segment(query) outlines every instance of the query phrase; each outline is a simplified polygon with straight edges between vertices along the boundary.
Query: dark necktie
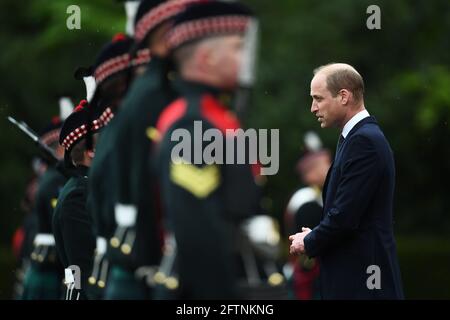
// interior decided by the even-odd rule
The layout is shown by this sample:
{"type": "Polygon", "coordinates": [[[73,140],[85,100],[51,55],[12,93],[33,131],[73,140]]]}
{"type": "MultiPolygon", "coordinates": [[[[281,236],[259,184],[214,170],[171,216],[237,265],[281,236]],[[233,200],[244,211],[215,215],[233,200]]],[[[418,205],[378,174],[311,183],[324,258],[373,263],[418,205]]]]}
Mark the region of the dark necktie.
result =
{"type": "Polygon", "coordinates": [[[342,134],[341,134],[338,141],[335,155],[335,160],[337,156],[337,155],[341,148],[343,143],[345,140],[345,139],[342,134]]]}

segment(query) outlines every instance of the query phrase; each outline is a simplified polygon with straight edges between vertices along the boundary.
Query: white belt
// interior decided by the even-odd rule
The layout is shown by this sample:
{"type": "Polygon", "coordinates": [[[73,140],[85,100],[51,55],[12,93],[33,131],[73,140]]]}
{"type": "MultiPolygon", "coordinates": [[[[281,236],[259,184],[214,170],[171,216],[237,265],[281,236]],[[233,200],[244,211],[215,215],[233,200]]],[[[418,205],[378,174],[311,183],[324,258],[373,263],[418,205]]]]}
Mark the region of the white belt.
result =
{"type": "Polygon", "coordinates": [[[43,245],[46,246],[54,246],[55,244],[55,240],[53,235],[51,234],[38,234],[35,236],[34,243],[37,246],[43,245]]]}

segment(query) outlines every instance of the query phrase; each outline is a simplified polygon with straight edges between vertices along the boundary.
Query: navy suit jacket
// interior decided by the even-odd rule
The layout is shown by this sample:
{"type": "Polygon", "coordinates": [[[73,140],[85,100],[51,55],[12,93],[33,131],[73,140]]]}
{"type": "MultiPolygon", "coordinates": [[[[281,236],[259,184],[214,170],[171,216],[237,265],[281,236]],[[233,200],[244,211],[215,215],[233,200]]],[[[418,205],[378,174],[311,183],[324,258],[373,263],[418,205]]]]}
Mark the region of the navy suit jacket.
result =
{"type": "Polygon", "coordinates": [[[384,135],[373,117],[366,117],[355,125],[337,151],[335,159],[327,175],[323,191],[324,208],[322,222],[304,238],[306,255],[313,257],[318,256],[321,263],[321,293],[323,299],[404,299],[393,230],[393,215],[392,210],[395,179],[395,171],[393,153],[384,135]],[[374,277],[377,273],[380,277],[380,290],[370,285],[376,284],[374,277]],[[373,264],[379,268],[379,273],[370,268],[373,264]]]}

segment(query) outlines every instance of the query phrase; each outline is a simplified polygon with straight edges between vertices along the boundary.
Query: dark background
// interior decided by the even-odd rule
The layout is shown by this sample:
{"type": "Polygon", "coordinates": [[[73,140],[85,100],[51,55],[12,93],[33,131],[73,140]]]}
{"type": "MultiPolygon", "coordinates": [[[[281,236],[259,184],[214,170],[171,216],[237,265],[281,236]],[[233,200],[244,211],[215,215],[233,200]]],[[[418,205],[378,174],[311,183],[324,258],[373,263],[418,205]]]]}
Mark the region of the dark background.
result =
{"type": "MultiPolygon", "coordinates": [[[[294,165],[302,151],[304,132],[316,129],[328,148],[334,151],[338,130],[321,130],[314,116],[310,114],[309,86],[314,67],[331,62],[345,62],[353,65],[364,77],[366,86],[365,105],[380,123],[395,153],[397,174],[395,213],[396,232],[406,298],[450,298],[450,207],[448,182],[450,174],[450,130],[449,126],[450,104],[449,36],[450,30],[450,5],[448,0],[424,1],[377,1],[247,0],[261,18],[261,37],[258,78],[254,96],[254,105],[248,115],[247,125],[256,128],[280,128],[280,172],[269,178],[266,203],[272,214],[281,219],[289,197],[301,185],[294,171],[294,165]],[[366,8],[374,3],[381,8],[381,30],[368,30],[366,8]]],[[[10,247],[12,234],[24,218],[19,205],[27,180],[31,174],[31,159],[37,149],[7,121],[8,114],[26,122],[35,129],[41,129],[58,110],[58,97],[64,93],[77,101],[84,96],[84,87],[72,78],[76,66],[91,64],[96,53],[113,34],[124,30],[125,20],[123,6],[113,0],[60,0],[56,1],[42,0],[25,1],[3,0],[0,4],[0,161],[1,174],[0,183],[0,298],[10,299],[15,263],[10,247]],[[81,30],[67,30],[67,7],[73,3],[81,7],[81,30]]]]}

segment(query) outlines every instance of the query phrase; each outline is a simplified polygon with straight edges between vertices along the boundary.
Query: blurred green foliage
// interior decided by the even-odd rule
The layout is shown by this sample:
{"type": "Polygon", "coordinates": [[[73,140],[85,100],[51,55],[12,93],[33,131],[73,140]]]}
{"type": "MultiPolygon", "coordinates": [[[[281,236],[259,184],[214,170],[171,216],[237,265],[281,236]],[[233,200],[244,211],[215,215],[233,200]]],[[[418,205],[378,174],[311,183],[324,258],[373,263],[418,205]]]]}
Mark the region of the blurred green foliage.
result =
{"type": "Polygon", "coordinates": [[[398,252],[405,295],[406,299],[450,299],[450,275],[448,271],[450,268],[450,239],[447,237],[438,237],[431,235],[416,235],[414,236],[397,236],[397,242],[398,252]]]}
{"type": "MultiPolygon", "coordinates": [[[[254,128],[280,128],[280,172],[269,178],[266,203],[270,205],[272,213],[281,218],[289,196],[301,185],[294,171],[294,165],[302,151],[303,135],[307,130],[317,130],[323,139],[325,145],[334,152],[338,130],[322,130],[310,112],[309,85],[314,67],[331,62],[345,62],[354,65],[364,77],[366,85],[365,106],[379,121],[395,153],[397,172],[395,216],[397,233],[406,234],[423,233],[447,235],[450,228],[450,203],[447,199],[450,164],[450,131],[448,122],[450,113],[450,52],[448,35],[450,31],[450,4],[448,0],[388,1],[348,0],[326,1],[300,0],[245,0],[255,9],[261,20],[261,37],[258,84],[255,89],[254,104],[246,122],[254,128]],[[374,3],[381,8],[381,30],[368,30],[366,8],[374,3]]],[[[33,145],[6,121],[6,116],[11,115],[25,121],[35,129],[41,129],[58,110],[57,102],[60,95],[70,95],[75,102],[84,96],[84,87],[72,77],[76,67],[90,65],[99,49],[114,33],[124,31],[125,20],[123,6],[112,0],[57,0],[34,0],[25,2],[4,0],[0,4],[0,143],[2,150],[0,161],[1,174],[0,183],[0,240],[7,248],[15,228],[19,226],[23,215],[19,205],[26,182],[31,173],[30,161],[36,150],[33,145]],[[68,30],[66,26],[67,6],[77,4],[81,9],[81,30],[68,30]]],[[[402,269],[408,271],[410,263],[415,265],[414,254],[427,256],[427,261],[448,261],[449,246],[443,246],[440,254],[429,250],[440,243],[432,242],[422,250],[401,258],[402,269]]],[[[2,257],[2,264],[12,266],[10,253],[2,257]]],[[[436,283],[429,286],[425,284],[416,291],[431,290],[436,283]]],[[[419,275],[405,277],[405,287],[419,275]]],[[[417,265],[417,273],[425,272],[417,265]]]]}

